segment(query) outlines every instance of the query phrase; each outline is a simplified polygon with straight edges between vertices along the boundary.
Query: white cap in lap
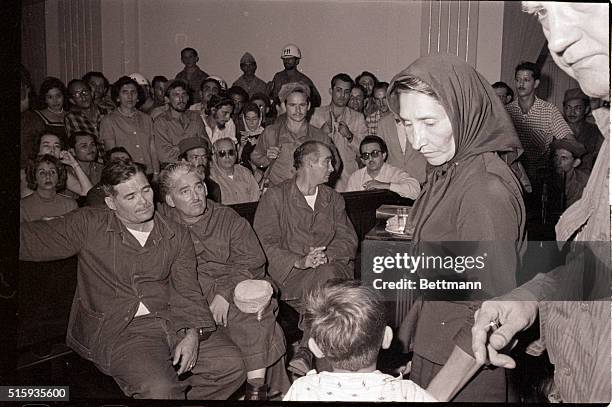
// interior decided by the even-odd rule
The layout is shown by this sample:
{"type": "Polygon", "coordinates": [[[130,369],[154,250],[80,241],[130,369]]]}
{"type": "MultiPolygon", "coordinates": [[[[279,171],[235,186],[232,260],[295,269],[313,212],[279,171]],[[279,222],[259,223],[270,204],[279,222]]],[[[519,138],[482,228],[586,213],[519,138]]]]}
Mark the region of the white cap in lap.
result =
{"type": "Polygon", "coordinates": [[[261,313],[266,308],[270,301],[273,293],[273,289],[270,283],[265,280],[246,280],[241,282],[235,287],[234,294],[234,303],[239,310],[245,313],[261,313]]]}

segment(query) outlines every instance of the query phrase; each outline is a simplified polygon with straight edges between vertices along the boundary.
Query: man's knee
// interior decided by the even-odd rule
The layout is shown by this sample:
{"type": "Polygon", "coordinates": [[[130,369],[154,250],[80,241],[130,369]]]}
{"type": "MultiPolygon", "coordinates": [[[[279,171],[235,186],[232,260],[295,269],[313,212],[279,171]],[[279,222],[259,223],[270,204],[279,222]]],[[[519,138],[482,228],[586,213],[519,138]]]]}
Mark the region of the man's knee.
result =
{"type": "Polygon", "coordinates": [[[185,400],[185,395],[186,385],[179,382],[178,377],[174,380],[164,377],[147,377],[135,386],[134,393],[128,395],[138,399],[142,398],[147,399],[176,399],[185,400]]]}
{"type": "Polygon", "coordinates": [[[340,264],[336,263],[328,263],[320,266],[316,269],[313,278],[312,289],[323,284],[330,280],[339,279],[349,279],[353,278],[352,268],[347,265],[340,264]]]}

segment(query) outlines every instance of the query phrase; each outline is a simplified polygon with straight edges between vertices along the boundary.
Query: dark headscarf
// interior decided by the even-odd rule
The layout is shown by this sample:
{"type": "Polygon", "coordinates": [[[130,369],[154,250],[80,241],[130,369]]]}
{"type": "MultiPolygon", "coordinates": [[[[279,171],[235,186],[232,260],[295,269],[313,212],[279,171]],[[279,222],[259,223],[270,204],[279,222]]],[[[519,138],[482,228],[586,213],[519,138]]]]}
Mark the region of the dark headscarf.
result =
{"type": "MultiPolygon", "coordinates": [[[[467,63],[456,56],[446,55],[432,55],[420,58],[393,78],[390,84],[388,97],[391,110],[399,117],[399,92],[395,89],[397,82],[412,76],[428,84],[436,93],[438,101],[443,107],[451,122],[456,151],[452,159],[440,166],[430,167],[426,183],[411,212],[411,226],[415,228],[413,236],[415,240],[419,240],[421,228],[445,194],[456,173],[462,169],[470,158],[481,155],[487,160],[496,160],[499,156],[509,165],[517,159],[523,151],[510,117],[488,81],[467,63]]],[[[496,173],[510,190],[520,198],[521,194],[521,187],[509,168],[491,167],[497,168],[496,173]]]]}

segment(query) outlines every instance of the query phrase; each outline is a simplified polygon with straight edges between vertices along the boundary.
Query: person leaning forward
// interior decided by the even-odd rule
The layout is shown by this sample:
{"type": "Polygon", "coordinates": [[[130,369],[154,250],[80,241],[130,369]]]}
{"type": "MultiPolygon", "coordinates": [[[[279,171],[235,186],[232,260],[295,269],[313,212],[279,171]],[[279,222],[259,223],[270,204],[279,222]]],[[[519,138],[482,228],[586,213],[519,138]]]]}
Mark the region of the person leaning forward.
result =
{"type": "Polygon", "coordinates": [[[197,282],[195,253],[188,229],[154,212],[152,190],[143,171],[132,162],[113,161],[104,169],[101,182],[107,208],[82,208],[57,219],[21,224],[20,259],[30,261],[50,261],[78,255],[78,280],[67,331],[67,344],[82,357],[93,362],[99,370],[113,378],[126,395],[136,398],[167,399],[185,399],[185,391],[191,386],[188,397],[194,399],[226,399],[245,382],[245,368],[241,356],[222,333],[215,331],[215,323],[197,282]]]}
{"type": "MultiPolygon", "coordinates": [[[[312,289],[329,280],[339,278],[353,278],[354,260],[357,248],[357,236],[345,210],[345,204],[341,195],[325,184],[334,170],[331,163],[333,158],[330,148],[322,142],[311,140],[300,145],[294,152],[294,166],[297,171],[296,176],[268,189],[262,196],[258,205],[253,225],[268,260],[268,272],[280,289],[281,298],[301,313],[303,299],[312,289]]],[[[290,369],[299,374],[304,374],[309,371],[312,357],[307,348],[308,332],[305,332],[301,342],[301,347],[290,363],[290,369]]]]}

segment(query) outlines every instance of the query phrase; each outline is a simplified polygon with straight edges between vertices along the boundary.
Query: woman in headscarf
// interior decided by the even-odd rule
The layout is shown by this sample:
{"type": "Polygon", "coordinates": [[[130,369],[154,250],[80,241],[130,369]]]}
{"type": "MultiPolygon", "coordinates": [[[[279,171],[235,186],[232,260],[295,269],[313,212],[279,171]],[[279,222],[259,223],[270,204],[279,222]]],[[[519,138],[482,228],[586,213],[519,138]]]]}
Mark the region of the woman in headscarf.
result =
{"type": "Polygon", "coordinates": [[[393,79],[389,88],[390,107],[405,127],[408,139],[414,149],[422,153],[429,164],[426,182],[411,211],[407,226],[413,229],[413,241],[417,243],[464,241],[474,242],[474,253],[487,249],[486,268],[477,275],[483,286],[483,292],[463,297],[457,292],[441,295],[434,301],[426,295],[415,305],[420,307],[413,344],[414,353],[410,378],[423,387],[429,387],[440,400],[449,399],[459,390],[453,401],[519,401],[516,389],[505,370],[482,368],[470,383],[461,388],[468,379],[460,380],[457,371],[440,377],[457,379],[457,383],[437,383],[433,379],[449,360],[445,373],[460,366],[472,372],[479,369],[472,355],[471,335],[474,313],[483,297],[500,295],[514,288],[524,239],[525,213],[520,184],[509,166],[522,152],[522,147],[509,117],[487,80],[461,59],[447,55],[432,55],[417,60],[393,79]],[[461,301],[448,300],[451,295],[456,299],[466,298],[461,301]]]}

